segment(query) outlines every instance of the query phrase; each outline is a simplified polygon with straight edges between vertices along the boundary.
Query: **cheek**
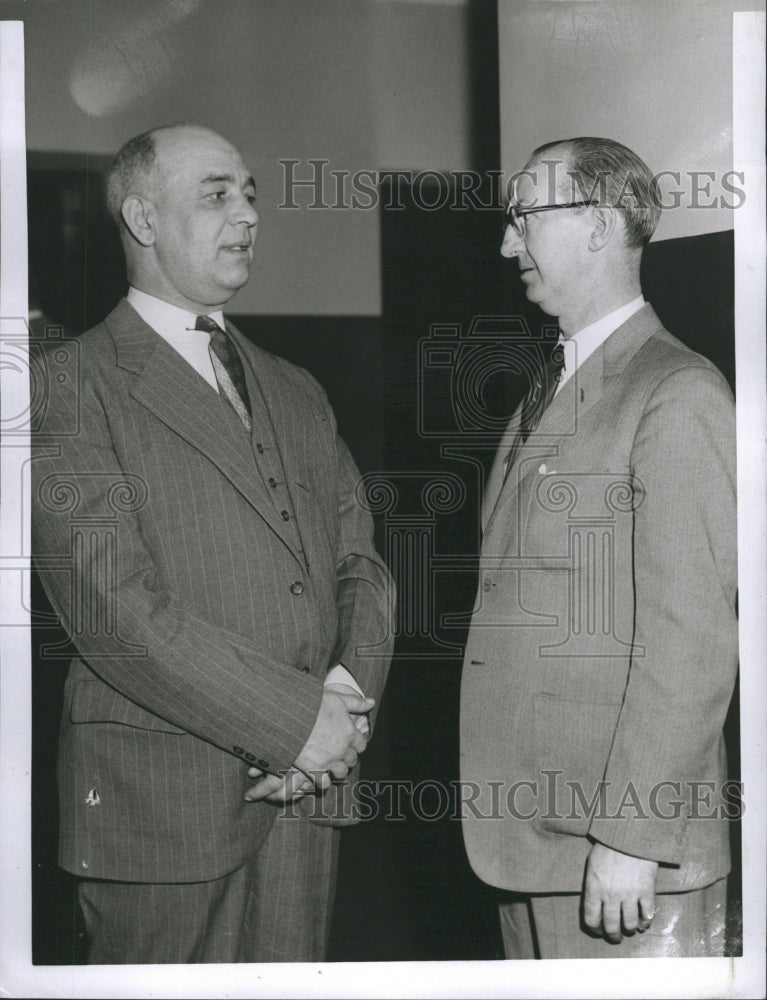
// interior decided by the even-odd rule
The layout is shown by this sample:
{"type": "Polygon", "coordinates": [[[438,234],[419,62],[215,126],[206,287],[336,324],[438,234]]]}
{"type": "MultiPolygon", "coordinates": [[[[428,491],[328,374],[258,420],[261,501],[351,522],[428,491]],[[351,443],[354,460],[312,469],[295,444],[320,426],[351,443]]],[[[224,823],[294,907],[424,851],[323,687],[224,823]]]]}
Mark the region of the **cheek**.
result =
{"type": "Polygon", "coordinates": [[[547,239],[541,241],[533,248],[529,252],[542,278],[552,285],[558,286],[569,282],[571,273],[576,270],[575,263],[571,251],[566,242],[562,240],[547,239]]]}
{"type": "Polygon", "coordinates": [[[184,266],[190,270],[198,271],[202,268],[210,269],[210,263],[215,247],[215,239],[200,226],[187,225],[181,233],[178,248],[178,259],[183,262],[184,266]]]}

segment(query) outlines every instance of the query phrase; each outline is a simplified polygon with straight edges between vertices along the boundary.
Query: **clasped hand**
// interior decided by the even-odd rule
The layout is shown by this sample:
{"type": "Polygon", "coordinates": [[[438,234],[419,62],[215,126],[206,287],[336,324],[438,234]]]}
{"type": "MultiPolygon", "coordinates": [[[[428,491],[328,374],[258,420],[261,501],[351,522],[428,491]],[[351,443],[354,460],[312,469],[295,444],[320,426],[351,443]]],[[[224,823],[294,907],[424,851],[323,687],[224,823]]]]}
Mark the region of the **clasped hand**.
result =
{"type": "Polygon", "coordinates": [[[366,746],[370,731],[367,715],[375,705],[375,700],[363,697],[348,685],[334,683],[326,685],[315,724],[306,743],[289,771],[282,775],[267,774],[255,767],[249,769],[248,775],[259,780],[244,793],[247,801],[268,801],[280,805],[318,790],[325,791],[333,779],[342,780],[354,766],[366,746]]]}

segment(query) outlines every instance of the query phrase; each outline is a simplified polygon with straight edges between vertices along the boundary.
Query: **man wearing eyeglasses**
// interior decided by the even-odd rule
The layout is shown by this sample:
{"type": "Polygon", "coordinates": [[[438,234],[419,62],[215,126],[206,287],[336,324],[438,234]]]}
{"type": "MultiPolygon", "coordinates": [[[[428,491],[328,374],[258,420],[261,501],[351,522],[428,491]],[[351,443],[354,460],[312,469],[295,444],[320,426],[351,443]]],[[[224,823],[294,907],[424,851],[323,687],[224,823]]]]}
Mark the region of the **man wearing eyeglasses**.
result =
{"type": "Polygon", "coordinates": [[[729,388],[716,367],[667,332],[640,290],[640,260],[661,213],[650,169],[630,150],[612,140],[578,137],[541,146],[516,178],[500,253],[517,261],[528,298],[558,320],[561,334],[537,345],[530,390],[510,421],[485,488],[479,589],[465,654],[461,714],[461,755],[464,798],[464,835],[470,862],[480,878],[504,891],[499,908],[505,951],[508,958],[645,957],[723,955],[730,809],[723,730],[737,670],[735,456],[734,406],[729,388]]]}

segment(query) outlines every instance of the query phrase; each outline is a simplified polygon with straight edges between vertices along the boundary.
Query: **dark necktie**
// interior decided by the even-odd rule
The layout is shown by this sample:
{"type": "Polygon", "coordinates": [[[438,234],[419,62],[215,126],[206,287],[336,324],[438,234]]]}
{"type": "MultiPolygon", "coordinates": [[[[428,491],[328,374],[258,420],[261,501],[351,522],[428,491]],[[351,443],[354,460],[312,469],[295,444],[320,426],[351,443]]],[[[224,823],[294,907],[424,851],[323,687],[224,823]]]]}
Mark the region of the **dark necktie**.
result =
{"type": "Polygon", "coordinates": [[[520,425],[518,435],[507,456],[506,463],[506,475],[508,473],[517,456],[522,444],[526,442],[530,434],[537,429],[543,414],[554,396],[564,365],[564,350],[562,342],[557,342],[550,349],[546,349],[542,365],[537,366],[530,388],[523,401],[520,425]]]}
{"type": "Polygon", "coordinates": [[[235,347],[226,333],[216,322],[206,315],[196,316],[195,329],[210,333],[209,351],[220,390],[232,406],[247,430],[251,430],[251,412],[249,398],[242,363],[235,347]]]}

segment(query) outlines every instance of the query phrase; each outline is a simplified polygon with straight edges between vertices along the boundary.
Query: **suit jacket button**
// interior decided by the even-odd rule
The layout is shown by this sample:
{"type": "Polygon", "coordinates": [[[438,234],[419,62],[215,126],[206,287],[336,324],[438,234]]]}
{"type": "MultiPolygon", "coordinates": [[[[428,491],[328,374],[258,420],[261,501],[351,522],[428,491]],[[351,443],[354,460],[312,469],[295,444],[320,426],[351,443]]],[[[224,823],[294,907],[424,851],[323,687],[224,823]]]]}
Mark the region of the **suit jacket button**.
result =
{"type": "Polygon", "coordinates": [[[288,511],[286,510],[282,510],[281,512],[281,516],[284,521],[288,521],[290,519],[290,515],[288,511]]]}
{"type": "Polygon", "coordinates": [[[266,770],[269,768],[269,763],[262,759],[260,759],[256,761],[256,762],[259,768],[266,770]]]}
{"type": "Polygon", "coordinates": [[[295,596],[301,596],[304,592],[304,584],[300,581],[294,581],[290,586],[290,592],[295,596]]]}
{"type": "Polygon", "coordinates": [[[303,666],[301,669],[301,671],[305,673],[309,673],[310,672],[310,668],[307,666],[303,666]]]}
{"type": "Polygon", "coordinates": [[[483,590],[487,592],[491,589],[492,585],[492,584],[490,580],[485,580],[483,583],[483,590]]]}
{"type": "Polygon", "coordinates": [[[234,753],[242,755],[245,752],[243,748],[235,745],[232,749],[234,753]]]}
{"type": "Polygon", "coordinates": [[[246,752],[244,755],[245,759],[251,762],[255,761],[255,759],[256,759],[254,754],[250,752],[246,752]]]}

